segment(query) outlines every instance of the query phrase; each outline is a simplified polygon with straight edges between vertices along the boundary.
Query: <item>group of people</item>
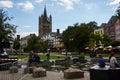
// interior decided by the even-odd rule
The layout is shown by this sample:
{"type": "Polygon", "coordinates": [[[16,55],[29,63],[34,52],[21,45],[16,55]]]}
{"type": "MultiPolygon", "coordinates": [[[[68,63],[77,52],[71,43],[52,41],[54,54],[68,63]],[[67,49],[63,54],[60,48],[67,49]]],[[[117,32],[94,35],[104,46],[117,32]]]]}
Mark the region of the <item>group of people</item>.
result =
{"type": "MultiPolygon", "coordinates": [[[[115,53],[113,52],[112,51],[108,59],[109,64],[111,68],[120,68],[120,66],[115,56],[114,57],[115,53]]],[[[101,67],[105,67],[106,63],[104,62],[106,62],[102,55],[100,54],[98,55],[99,59],[99,66],[101,67]]]]}
{"type": "MultiPolygon", "coordinates": [[[[38,54],[34,53],[34,51],[32,49],[29,54],[29,59],[28,60],[29,64],[34,63],[40,63],[40,58],[38,54]]],[[[50,50],[48,50],[46,54],[47,60],[51,59],[50,58],[50,50]]]]}
{"type": "Polygon", "coordinates": [[[29,64],[34,63],[39,63],[40,62],[40,58],[37,54],[32,51],[30,51],[29,55],[29,59],[28,60],[29,64]]]}

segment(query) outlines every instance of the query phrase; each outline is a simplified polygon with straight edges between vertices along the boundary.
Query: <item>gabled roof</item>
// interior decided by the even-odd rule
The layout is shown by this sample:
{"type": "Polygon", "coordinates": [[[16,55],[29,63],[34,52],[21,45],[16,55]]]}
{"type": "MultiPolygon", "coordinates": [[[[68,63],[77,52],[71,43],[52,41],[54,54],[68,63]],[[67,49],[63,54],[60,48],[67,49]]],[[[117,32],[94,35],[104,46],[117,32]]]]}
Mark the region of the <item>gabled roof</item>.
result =
{"type": "Polygon", "coordinates": [[[116,16],[112,16],[108,22],[107,25],[110,26],[114,25],[117,20],[117,17],[116,16]]]}
{"type": "Polygon", "coordinates": [[[21,40],[25,40],[30,38],[32,36],[37,36],[35,34],[31,34],[26,36],[22,38],[21,39],[21,40]]]}

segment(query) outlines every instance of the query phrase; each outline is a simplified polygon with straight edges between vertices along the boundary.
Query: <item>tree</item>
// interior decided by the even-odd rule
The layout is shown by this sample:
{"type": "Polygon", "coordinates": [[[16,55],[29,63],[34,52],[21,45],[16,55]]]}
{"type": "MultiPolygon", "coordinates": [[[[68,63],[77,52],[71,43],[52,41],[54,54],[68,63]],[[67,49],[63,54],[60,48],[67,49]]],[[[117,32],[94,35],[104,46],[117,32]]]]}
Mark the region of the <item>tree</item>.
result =
{"type": "Polygon", "coordinates": [[[67,50],[78,51],[79,53],[85,49],[83,48],[85,48],[87,43],[89,42],[89,38],[91,31],[89,29],[87,24],[83,23],[79,25],[77,24],[73,26],[70,26],[63,32],[62,37],[63,42],[65,47],[66,47],[67,50]]]}
{"type": "Polygon", "coordinates": [[[7,12],[2,9],[0,9],[0,42],[9,41],[9,40],[13,40],[13,37],[16,31],[16,27],[18,27],[14,25],[9,23],[9,22],[12,18],[13,17],[8,17],[7,12]]]}
{"type": "Polygon", "coordinates": [[[97,34],[91,33],[90,37],[89,46],[91,48],[99,47],[100,46],[104,46],[102,47],[110,45],[112,41],[110,37],[108,36],[110,35],[105,34],[101,34],[95,33],[97,34]]]}
{"type": "Polygon", "coordinates": [[[13,49],[15,49],[17,51],[20,47],[20,40],[19,39],[15,39],[13,45],[13,49]]]}
{"type": "Polygon", "coordinates": [[[92,32],[96,29],[98,28],[97,23],[94,21],[90,21],[92,22],[87,23],[87,25],[92,32]]]}
{"type": "Polygon", "coordinates": [[[119,6],[116,11],[116,16],[120,21],[120,6],[119,6]]]}
{"type": "Polygon", "coordinates": [[[24,50],[27,51],[33,50],[35,52],[45,52],[46,48],[47,50],[47,45],[45,41],[42,40],[38,37],[34,35],[31,35],[27,42],[28,43],[24,50]]]}
{"type": "Polygon", "coordinates": [[[113,41],[111,45],[114,47],[119,46],[120,46],[120,42],[118,41],[113,41]]]}
{"type": "Polygon", "coordinates": [[[2,50],[4,48],[11,47],[9,46],[5,46],[3,45],[8,45],[9,43],[9,41],[13,40],[13,37],[16,32],[16,27],[18,27],[14,25],[9,23],[9,21],[12,21],[10,20],[14,18],[8,16],[7,11],[5,11],[2,9],[0,9],[0,50],[2,50]]]}
{"type": "Polygon", "coordinates": [[[75,27],[71,26],[68,26],[68,27],[64,32],[63,30],[62,36],[62,40],[67,51],[70,51],[72,48],[71,47],[73,43],[72,39],[73,41],[73,35],[72,31],[73,33],[73,28],[75,27]]]}
{"type": "Polygon", "coordinates": [[[48,48],[47,43],[47,42],[40,39],[39,39],[38,43],[35,45],[36,49],[36,51],[41,52],[46,52],[47,48],[48,48]]]}
{"type": "Polygon", "coordinates": [[[26,47],[27,51],[34,50],[35,50],[35,45],[37,42],[37,37],[35,35],[31,34],[30,37],[27,42],[27,46],[26,47]]]}
{"type": "Polygon", "coordinates": [[[83,23],[78,26],[75,26],[74,34],[73,43],[74,41],[74,46],[79,53],[83,51],[84,51],[84,50],[88,43],[90,38],[89,39],[91,31],[90,30],[87,24],[83,23]]]}
{"type": "Polygon", "coordinates": [[[102,37],[102,41],[101,41],[105,48],[106,45],[107,46],[111,45],[112,41],[112,40],[108,34],[103,34],[102,37]]]}

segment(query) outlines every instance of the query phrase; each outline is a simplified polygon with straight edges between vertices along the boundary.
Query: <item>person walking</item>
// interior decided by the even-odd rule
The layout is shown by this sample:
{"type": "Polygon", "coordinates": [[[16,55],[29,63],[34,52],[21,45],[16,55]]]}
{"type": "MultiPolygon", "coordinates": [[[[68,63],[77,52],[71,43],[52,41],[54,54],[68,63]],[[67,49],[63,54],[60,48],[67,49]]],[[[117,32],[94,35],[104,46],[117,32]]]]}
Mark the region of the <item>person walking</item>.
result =
{"type": "Polygon", "coordinates": [[[51,59],[50,58],[50,50],[48,48],[47,52],[46,57],[47,55],[47,60],[51,59]]]}

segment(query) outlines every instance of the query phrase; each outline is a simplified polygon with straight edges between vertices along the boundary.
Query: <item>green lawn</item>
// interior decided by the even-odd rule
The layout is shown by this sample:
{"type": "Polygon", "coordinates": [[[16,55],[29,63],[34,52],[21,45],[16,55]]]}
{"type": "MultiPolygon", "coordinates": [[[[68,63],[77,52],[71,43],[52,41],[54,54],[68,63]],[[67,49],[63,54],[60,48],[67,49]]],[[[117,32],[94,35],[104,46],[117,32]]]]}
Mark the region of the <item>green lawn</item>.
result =
{"type": "MultiPolygon", "coordinates": [[[[17,54],[10,54],[9,57],[17,57],[21,59],[25,59],[26,57],[26,60],[29,56],[27,53],[25,54],[21,54],[23,55],[17,54]]],[[[63,59],[67,57],[64,55],[57,55],[53,54],[55,55],[50,55],[50,59],[63,59]]],[[[47,60],[47,56],[45,55],[39,55],[41,60],[47,60]]]]}
{"type": "MultiPolygon", "coordinates": [[[[89,58],[89,54],[81,53],[80,55],[76,54],[66,56],[61,54],[59,54],[55,53],[57,54],[52,54],[50,55],[50,59],[63,59],[70,56],[88,56],[89,58]]],[[[18,54],[11,54],[8,56],[13,56],[17,57],[21,59],[28,58],[28,56],[29,58],[28,53],[26,53],[22,55],[18,54]]],[[[40,59],[43,60],[47,60],[47,56],[45,54],[41,54],[43,55],[40,55],[40,59]]],[[[105,57],[109,57],[110,54],[104,54],[106,53],[102,54],[104,58],[105,57]]],[[[119,53],[114,55],[117,57],[120,57],[120,54],[119,53]]]]}

